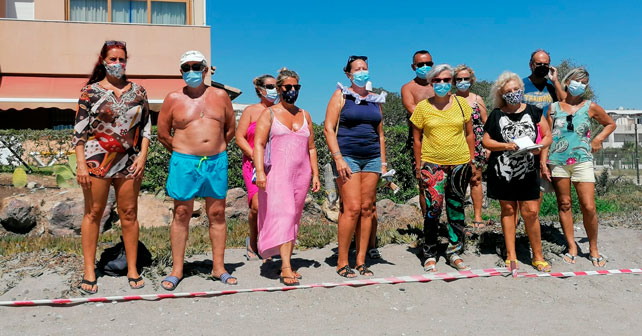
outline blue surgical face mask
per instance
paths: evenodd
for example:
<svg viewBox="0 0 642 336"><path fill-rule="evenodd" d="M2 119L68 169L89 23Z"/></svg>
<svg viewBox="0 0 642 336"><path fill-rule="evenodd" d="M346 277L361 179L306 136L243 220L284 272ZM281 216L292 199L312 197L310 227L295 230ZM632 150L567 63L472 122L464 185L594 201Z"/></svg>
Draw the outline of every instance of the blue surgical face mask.
<svg viewBox="0 0 642 336"><path fill-rule="evenodd" d="M266 94L263 96L270 102L274 102L279 96L279 95L276 88L272 89L264 89L266 90Z"/></svg>
<svg viewBox="0 0 642 336"><path fill-rule="evenodd" d="M363 71L358 71L354 73L353 72L353 77L352 82L357 86L361 88L366 86L366 85L370 78L369 75L368 71L362 70Z"/></svg>
<svg viewBox="0 0 642 336"><path fill-rule="evenodd" d="M418 77L422 79L426 79L427 74L431 69L431 67L426 65L416 69L415 72L417 76Z"/></svg>
<svg viewBox="0 0 642 336"><path fill-rule="evenodd" d="M470 87L471 86L471 82L469 81L461 81L456 83L456 86L458 90L463 92L467 91Z"/></svg>
<svg viewBox="0 0 642 336"><path fill-rule="evenodd" d="M186 72L183 72L182 76L187 85L193 88L199 87L202 83L203 79L202 78L202 72L190 71Z"/></svg>
<svg viewBox="0 0 642 336"><path fill-rule="evenodd" d="M436 95L440 97L444 97L451 89L451 83L435 83L433 84L433 88L434 90Z"/></svg>
<svg viewBox="0 0 642 336"><path fill-rule="evenodd" d="M587 84L584 84L580 82L573 80L571 80L569 85L567 86L568 90L569 93L573 96L579 96L581 95L585 92Z"/></svg>

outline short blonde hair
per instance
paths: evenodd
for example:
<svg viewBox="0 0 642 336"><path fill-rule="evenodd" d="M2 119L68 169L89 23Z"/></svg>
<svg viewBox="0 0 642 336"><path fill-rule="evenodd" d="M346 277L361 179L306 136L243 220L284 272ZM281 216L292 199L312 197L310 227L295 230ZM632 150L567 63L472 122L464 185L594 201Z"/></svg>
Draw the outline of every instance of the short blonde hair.
<svg viewBox="0 0 642 336"><path fill-rule="evenodd" d="M476 81L476 77L474 71L470 67L465 64L461 64L457 66L456 66L454 70L454 76L456 79L457 74L462 71L467 71L470 73L471 83L472 84L474 84Z"/></svg>
<svg viewBox="0 0 642 336"><path fill-rule="evenodd" d="M517 82L521 89L524 90L524 84L521 78L515 73L508 71L504 71L498 78L492 87L491 92L493 103L493 108L501 108L507 104L502 96L502 90L505 85L509 82L513 81Z"/></svg>

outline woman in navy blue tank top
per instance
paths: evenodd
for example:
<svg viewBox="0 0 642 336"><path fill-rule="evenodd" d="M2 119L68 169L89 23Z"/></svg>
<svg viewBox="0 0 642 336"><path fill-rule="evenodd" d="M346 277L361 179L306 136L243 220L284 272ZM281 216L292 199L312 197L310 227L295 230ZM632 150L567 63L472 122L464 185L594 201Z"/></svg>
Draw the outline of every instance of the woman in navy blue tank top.
<svg viewBox="0 0 642 336"><path fill-rule="evenodd" d="M343 70L352 83L351 87L345 87L339 83L327 107L324 129L327 143L333 159L333 168L342 202L338 226L338 252L337 272L340 276L351 278L357 275L350 267L348 260L349 246L359 221L359 229L356 233L356 245L357 253L355 269L362 275L369 276L374 275L365 264L365 259L373 221L376 197L376 187L380 174L386 172L385 142L383 132L381 104L385 102L386 93L378 94L371 93L365 88L369 80L367 56L351 56Z"/></svg>

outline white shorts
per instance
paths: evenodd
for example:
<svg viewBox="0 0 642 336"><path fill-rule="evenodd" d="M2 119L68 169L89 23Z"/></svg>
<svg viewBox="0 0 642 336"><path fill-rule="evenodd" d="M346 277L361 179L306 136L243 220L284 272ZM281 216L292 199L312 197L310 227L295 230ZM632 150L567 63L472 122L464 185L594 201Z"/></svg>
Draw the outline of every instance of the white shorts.
<svg viewBox="0 0 642 336"><path fill-rule="evenodd" d="M594 170L592 160L587 162L579 163L568 165L550 165L551 169L551 176L554 178L570 178L572 182L587 182L594 183L595 179Z"/></svg>

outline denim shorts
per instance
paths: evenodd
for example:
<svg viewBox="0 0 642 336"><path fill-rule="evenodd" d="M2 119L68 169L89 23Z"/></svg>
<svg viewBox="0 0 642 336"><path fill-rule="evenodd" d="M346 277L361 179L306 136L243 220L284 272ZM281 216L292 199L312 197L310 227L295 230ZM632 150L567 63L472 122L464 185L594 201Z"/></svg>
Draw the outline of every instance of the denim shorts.
<svg viewBox="0 0 642 336"><path fill-rule="evenodd" d="M347 156L343 156L344 160L352 172L352 173L367 172L371 172L381 174L382 169L381 162L381 156L378 157L367 159L352 158ZM337 177L339 176L334 160L331 163L334 175Z"/></svg>

